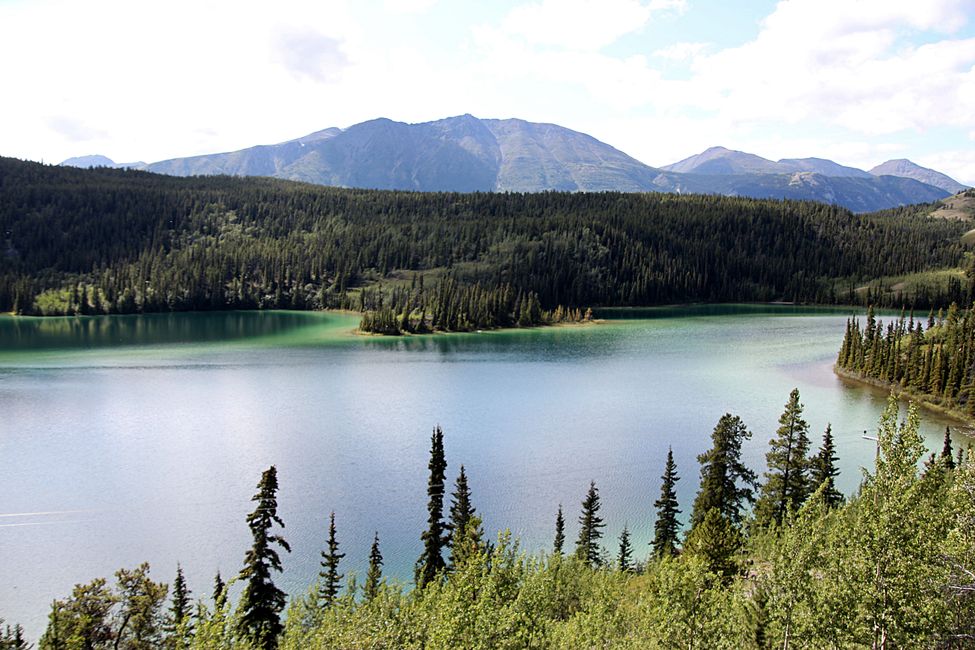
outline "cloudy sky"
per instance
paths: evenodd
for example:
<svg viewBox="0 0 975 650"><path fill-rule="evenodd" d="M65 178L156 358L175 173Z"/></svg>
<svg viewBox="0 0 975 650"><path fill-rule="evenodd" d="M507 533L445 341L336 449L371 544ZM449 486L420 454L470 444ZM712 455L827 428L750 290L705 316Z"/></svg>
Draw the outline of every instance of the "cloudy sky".
<svg viewBox="0 0 975 650"><path fill-rule="evenodd" d="M380 116L413 123L461 114L557 123L592 135L653 166L666 165L717 144L772 158L818 156L866 169L889 158L906 157L975 186L975 0L799 0L731 2L724 0L370 0L266 1L0 0L0 117L0 155L57 163L70 156L99 153L120 161L151 161L283 141L331 126L343 127Z"/></svg>

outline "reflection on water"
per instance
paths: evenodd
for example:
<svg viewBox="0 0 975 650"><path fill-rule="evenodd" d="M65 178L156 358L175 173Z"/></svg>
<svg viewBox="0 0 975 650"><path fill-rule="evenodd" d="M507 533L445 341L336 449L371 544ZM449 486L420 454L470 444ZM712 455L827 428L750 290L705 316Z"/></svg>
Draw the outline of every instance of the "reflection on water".
<svg viewBox="0 0 975 650"><path fill-rule="evenodd" d="M0 317L0 350L21 350L70 349L121 346L143 346L180 343L198 343L280 335L297 329L321 324L321 315L308 312L281 312L237 311L105 316L53 317Z"/></svg>

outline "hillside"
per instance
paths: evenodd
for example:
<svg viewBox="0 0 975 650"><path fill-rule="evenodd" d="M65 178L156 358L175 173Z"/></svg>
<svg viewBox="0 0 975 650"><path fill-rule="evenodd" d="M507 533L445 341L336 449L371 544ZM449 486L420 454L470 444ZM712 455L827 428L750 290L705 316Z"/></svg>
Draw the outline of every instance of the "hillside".
<svg viewBox="0 0 975 650"><path fill-rule="evenodd" d="M817 203L654 193L426 193L338 189L264 178L204 177L183 178L108 168L85 170L0 159L0 231L7 233L0 262L0 310L52 314L254 308L312 308L348 306L363 310L412 298L374 291L375 285L395 272L428 273L445 281L444 291L461 292L476 285L484 298L533 294L539 308L640 305L695 301L771 301L839 302L857 299L852 290L870 279L959 265L965 250L960 238L967 226L956 221L927 219L909 210L880 215L855 215L844 209ZM963 298L961 285L943 292L897 298L932 304ZM446 294L430 290L421 300L446 300ZM477 309L470 296L457 309Z"/></svg>

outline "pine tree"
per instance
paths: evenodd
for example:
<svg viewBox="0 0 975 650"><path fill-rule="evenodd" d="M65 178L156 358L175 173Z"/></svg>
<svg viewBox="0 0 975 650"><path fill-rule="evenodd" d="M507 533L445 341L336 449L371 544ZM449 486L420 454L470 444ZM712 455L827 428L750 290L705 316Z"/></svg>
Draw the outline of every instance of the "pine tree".
<svg viewBox="0 0 975 650"><path fill-rule="evenodd" d="M565 538L564 531L564 521L562 507L560 503L559 505L555 525L555 536L553 548L553 554L562 557Z"/></svg>
<svg viewBox="0 0 975 650"><path fill-rule="evenodd" d="M653 555L658 558L676 555L678 534L680 526L677 516L681 511L679 510L675 484L679 480L676 464L673 458L672 449L669 449L662 479L660 498L653 503L656 510L656 520L654 526L654 538L651 544L653 548Z"/></svg>
<svg viewBox="0 0 975 650"><path fill-rule="evenodd" d="M364 596L367 601L371 601L378 595L382 577L382 571L383 559L379 545L378 531L376 531L369 555L369 565L366 576L366 580L364 588Z"/></svg>
<svg viewBox="0 0 975 650"><path fill-rule="evenodd" d="M839 474L839 470L836 465L838 458L835 451L835 447L830 425L828 423L823 436L823 441L818 453L810 459L810 487L814 491L826 482L823 494L823 498L827 507L832 508L841 504L845 497L835 488L835 479Z"/></svg>
<svg viewBox="0 0 975 650"><path fill-rule="evenodd" d="M632 549L630 541L630 534L626 523L619 539L619 548L617 560L618 569L622 572L630 572L633 570L632 561Z"/></svg>
<svg viewBox="0 0 975 650"><path fill-rule="evenodd" d="M430 473L428 484L428 529L420 536L425 548L417 563L415 574L416 587L421 588L436 578L445 568L442 551L447 542L445 531L446 527L443 521L443 505L445 490L444 481L447 464L445 460L442 429L438 425L433 431L431 439L431 454L428 466Z"/></svg>
<svg viewBox="0 0 975 650"><path fill-rule="evenodd" d="M953 450L950 435L950 429L946 426L943 444L943 448L941 452L940 459L943 466L948 469L951 470L955 469L956 465L953 454Z"/></svg>
<svg viewBox="0 0 975 650"><path fill-rule="evenodd" d="M740 524L745 504L754 502L753 490L756 484L756 475L741 462L741 446L743 441L751 438L751 434L738 416L726 414L721 417L712 434L712 449L698 456L698 461L701 465L701 485L694 501L691 521L692 527L697 526L711 509L717 509L719 514L735 525Z"/></svg>
<svg viewBox="0 0 975 650"><path fill-rule="evenodd" d="M213 598L214 604L218 607L222 606L226 599L226 585L223 580L219 571L218 571L214 579Z"/></svg>
<svg viewBox="0 0 975 650"><path fill-rule="evenodd" d="M319 576L323 581L320 587L319 598L322 608L328 608L334 603L340 589L340 582L343 576L338 571L340 560L345 557L344 553L338 553L339 545L336 537L335 516L334 510L330 515L329 532L327 545L329 550L321 552L321 570Z"/></svg>
<svg viewBox="0 0 975 650"><path fill-rule="evenodd" d="M594 481L591 481L590 487L586 497L582 503L582 512L579 518L580 530L576 550L576 556L591 566L598 566L601 562L599 541L602 536L601 530L605 525L598 515L600 507L600 499Z"/></svg>
<svg viewBox="0 0 975 650"><path fill-rule="evenodd" d="M284 524L277 514L277 497L278 483L275 466L271 467L263 473L258 486L258 491L252 499L258 503L247 519L254 540L251 549L246 552L244 566L238 577L245 582L239 605L238 629L240 635L261 650L275 649L283 627L280 620L280 613L285 605L286 594L274 585L271 576L272 571L282 572L281 559L275 545L290 553L290 547L280 534L271 534L271 529L276 522L283 529Z"/></svg>
<svg viewBox="0 0 975 650"><path fill-rule="evenodd" d="M446 530L452 531L451 550L448 567L451 571L457 564L453 538L462 539L467 531L467 524L475 514L476 510L473 506L471 500L471 495L464 466L461 465L459 474L456 480L450 511L450 520Z"/></svg>
<svg viewBox="0 0 975 650"><path fill-rule="evenodd" d="M166 624L167 646L171 648L188 648L193 632L193 624L191 614L191 602L190 598L191 592L187 586L181 566L177 563L177 571L172 588L171 604Z"/></svg>
<svg viewBox="0 0 975 650"><path fill-rule="evenodd" d="M781 523L787 512L797 510L807 498L809 493L808 465L807 456L810 444L808 433L808 424L802 417L803 406L799 401L799 389L793 389L783 412L779 419L780 426L777 431L777 437L770 440L770 449L766 456L768 468L756 508L756 518L759 524L765 526Z"/></svg>

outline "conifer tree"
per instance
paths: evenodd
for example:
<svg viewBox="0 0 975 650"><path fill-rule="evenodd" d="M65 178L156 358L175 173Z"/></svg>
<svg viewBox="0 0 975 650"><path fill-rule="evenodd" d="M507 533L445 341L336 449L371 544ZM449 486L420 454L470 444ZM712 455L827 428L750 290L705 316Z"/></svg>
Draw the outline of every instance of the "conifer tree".
<svg viewBox="0 0 975 650"><path fill-rule="evenodd" d="M167 634L167 646L171 648L187 648L192 637L193 627L191 612L191 602L190 598L191 592L187 586L181 566L177 563L177 573L173 582L171 603L165 629Z"/></svg>
<svg viewBox="0 0 975 650"><path fill-rule="evenodd" d="M653 503L656 510L656 520L654 525L653 554L657 558L676 555L678 534L680 526L677 516L681 511L679 510L675 484L679 480L676 464L673 458L672 449L669 448L662 481L660 497Z"/></svg>
<svg viewBox="0 0 975 650"><path fill-rule="evenodd" d="M832 508L841 504L844 499L842 494L835 486L835 479L839 474L839 470L836 465L838 458L835 451L835 446L830 424L828 424L824 432L822 444L817 454L810 459L810 488L815 491L826 482L823 494L823 499L826 506Z"/></svg>
<svg viewBox="0 0 975 650"><path fill-rule="evenodd" d="M213 598L214 603L218 608L225 602L226 596L226 585L221 576L220 572L218 571L214 579Z"/></svg>
<svg viewBox="0 0 975 650"><path fill-rule="evenodd" d="M369 562L364 589L364 596L367 601L373 600L379 592L380 585L382 578L382 571L383 559L379 545L378 531L376 531L369 555Z"/></svg>
<svg viewBox="0 0 975 650"><path fill-rule="evenodd" d="M810 444L808 436L808 424L802 417L803 405L799 402L799 389L793 389L779 421L780 425L777 431L777 437L770 440L770 449L766 456L768 468L756 508L756 518L759 524L765 526L781 523L787 512L797 510L806 499L809 493L808 465L807 456Z"/></svg>
<svg viewBox="0 0 975 650"><path fill-rule="evenodd" d="M602 536L601 530L605 525L598 515L600 507L600 498L595 484L592 480L586 497L582 503L582 512L579 518L580 530L576 548L576 556L591 566L598 566L601 562L599 541Z"/></svg>
<svg viewBox="0 0 975 650"><path fill-rule="evenodd" d="M721 417L712 434L712 448L697 458L701 466L701 485L694 501L691 520L692 527L697 526L711 509L717 509L719 514L735 525L740 524L745 504L754 502L753 490L756 484L756 474L741 462L741 446L743 441L751 438L751 434L739 417L727 413Z"/></svg>
<svg viewBox="0 0 975 650"><path fill-rule="evenodd" d="M336 537L335 516L334 510L330 515L329 532L327 545L328 549L320 553L322 557L321 564L322 570L319 575L323 582L320 587L319 598L323 608L328 608L334 603L340 589L340 582L343 576L338 571L340 560L345 557L345 553L339 553L339 544Z"/></svg>
<svg viewBox="0 0 975 650"><path fill-rule="evenodd" d="M633 570L632 559L632 549L630 541L630 534L626 523L619 539L619 548L617 560L618 569L622 572L630 572Z"/></svg>
<svg viewBox="0 0 975 650"><path fill-rule="evenodd" d="M557 556L562 556L565 538L564 531L564 520L561 503L558 508L558 510L555 525L555 535L553 549L553 553Z"/></svg>
<svg viewBox="0 0 975 650"><path fill-rule="evenodd" d="M416 587L421 588L436 578L446 567L442 554L443 549L447 542L445 531L446 527L443 521L443 505L445 490L444 481L447 464L445 459L442 428L436 426L431 437L431 452L428 466L430 473L428 484L428 529L420 536L424 546L423 553L417 563L415 574Z"/></svg>
<svg viewBox="0 0 975 650"><path fill-rule="evenodd" d="M940 460L944 467L950 470L955 469L956 465L953 454L953 450L950 435L950 429L946 426L943 444L943 448L940 456Z"/></svg>
<svg viewBox="0 0 975 650"><path fill-rule="evenodd" d="M245 556L244 567L238 577L245 582L239 605L238 633L260 650L270 650L276 647L283 627L280 620L280 613L285 605L285 593L273 584L271 571L282 572L282 564L276 546L290 553L290 547L281 535L270 532L275 523L283 528L284 524L277 514L277 497L278 483L275 466L264 471L257 487L258 491L252 499L258 504L247 519L253 538L253 545Z"/></svg>
<svg viewBox="0 0 975 650"><path fill-rule="evenodd" d="M450 520L446 530L452 531L450 556L448 568L452 570L456 563L456 557L454 539L463 539L467 532L468 523L475 514L476 510L473 506L471 500L471 494L464 466L461 465L459 474L456 480L450 511Z"/></svg>

